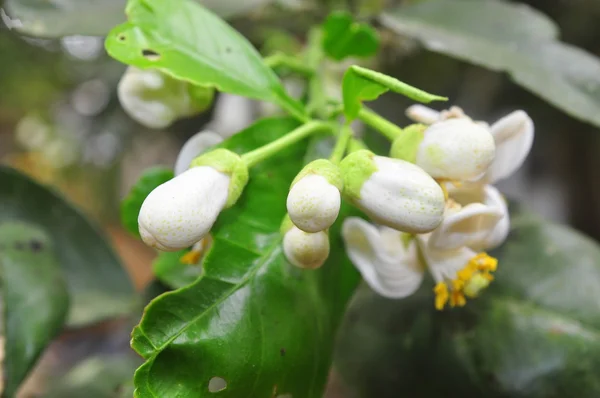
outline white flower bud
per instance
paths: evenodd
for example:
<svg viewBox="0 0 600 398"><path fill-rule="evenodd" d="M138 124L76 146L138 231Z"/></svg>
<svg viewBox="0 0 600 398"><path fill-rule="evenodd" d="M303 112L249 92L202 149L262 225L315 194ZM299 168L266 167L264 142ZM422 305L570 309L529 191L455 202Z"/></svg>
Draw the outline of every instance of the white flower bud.
<svg viewBox="0 0 600 398"><path fill-rule="evenodd" d="M425 130L423 139L419 146L416 158L416 164L422 168L435 179L460 180L469 180L474 179L484 174L494 159L495 151L494 139L489 130L466 117L438 121Z"/></svg>
<svg viewBox="0 0 600 398"><path fill-rule="evenodd" d="M150 69L146 70L129 67L121 79L118 86L118 97L125 111L134 119L145 126L152 128L165 128L178 118L190 116L206 108L212 100L213 93L212 89L194 86L186 82L177 80L158 71Z"/></svg>
<svg viewBox="0 0 600 398"><path fill-rule="evenodd" d="M379 223L401 231L412 233L424 233L429 232L436 228L442 220L445 206L445 198L442 188L428 174L419 167L406 161L377 156L365 150L352 153L343 160L340 166L344 180L344 193L352 203L358 207L374 220Z"/></svg>
<svg viewBox="0 0 600 398"><path fill-rule="evenodd" d="M138 220L140 234L145 243L160 250L169 251L177 251L191 246L202 239L210 230L221 211L227 204L231 176L208 166L198 166L190 169L153 190L145 200L141 208Z"/></svg>
<svg viewBox="0 0 600 398"><path fill-rule="evenodd" d="M292 222L299 228L304 231L312 233L322 231L329 228L335 221L339 213L341 202L340 192L337 187L329 183L325 177L313 174L310 174L305 176L293 185L289 193L287 200L287 209Z"/></svg>
<svg viewBox="0 0 600 398"><path fill-rule="evenodd" d="M324 231L313 233L307 233L294 226L284 234L283 245L284 253L289 262L298 267L308 269L316 269L323 265L329 255L330 247L328 234Z"/></svg>

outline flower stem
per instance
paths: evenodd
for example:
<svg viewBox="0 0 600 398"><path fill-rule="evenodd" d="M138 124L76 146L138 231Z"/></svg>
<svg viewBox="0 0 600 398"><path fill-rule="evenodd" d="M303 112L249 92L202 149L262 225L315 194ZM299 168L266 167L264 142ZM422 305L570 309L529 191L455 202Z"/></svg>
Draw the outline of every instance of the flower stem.
<svg viewBox="0 0 600 398"><path fill-rule="evenodd" d="M324 113L326 109L327 101L326 95L324 89L325 85L323 73L323 67L322 63L324 56L321 45L322 31L318 28L312 28L308 35L308 41L306 53L306 63L314 72L309 81L308 87L309 97L309 101L307 105L308 114L316 114L321 117L325 117Z"/></svg>
<svg viewBox="0 0 600 398"><path fill-rule="evenodd" d="M301 60L295 57L287 55L283 53L278 52L263 59L264 63L268 66L273 69L280 67L284 67L289 69L294 72L307 76L312 76L315 72L315 70L301 61Z"/></svg>
<svg viewBox="0 0 600 398"><path fill-rule="evenodd" d="M251 167L262 161L271 157L288 146L293 144L319 131L331 131L332 129L331 125L325 122L317 121L311 121L299 127L282 137L268 144L242 155L242 159L248 167Z"/></svg>
<svg viewBox="0 0 600 398"><path fill-rule="evenodd" d="M365 123L373 128L377 130L390 140L390 141L394 141L395 138L402 133L402 129L396 125L381 116L368 108L362 107L358 114L358 118Z"/></svg>
<svg viewBox="0 0 600 398"><path fill-rule="evenodd" d="M351 138L347 148L347 152L350 153L360 150L368 150L368 148L362 140L355 138Z"/></svg>
<svg viewBox="0 0 600 398"><path fill-rule="evenodd" d="M349 125L344 125L338 135L336 143L334 148L330 156L331 163L338 164L343 158L345 153L348 146L350 140L353 134L352 130Z"/></svg>

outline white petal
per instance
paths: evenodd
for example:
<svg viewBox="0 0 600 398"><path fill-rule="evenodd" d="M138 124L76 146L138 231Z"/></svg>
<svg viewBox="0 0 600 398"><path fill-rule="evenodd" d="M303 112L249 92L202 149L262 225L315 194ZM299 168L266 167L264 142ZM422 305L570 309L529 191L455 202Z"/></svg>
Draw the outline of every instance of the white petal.
<svg viewBox="0 0 600 398"><path fill-rule="evenodd" d="M383 296L390 298L400 298L408 296L415 292L421 284L423 277L423 271L419 263L415 244L410 245L406 251L398 233L394 252L387 251L380 233L376 227L360 218L350 217L344 221L342 233L348 255L350 259L362 275L364 279L374 291ZM391 239L389 234L386 239Z"/></svg>
<svg viewBox="0 0 600 398"><path fill-rule="evenodd" d="M493 229L486 238L482 241L480 245L473 244L472 247L475 250L490 250L499 246L506 240L510 229L510 218L506 202L498 190L494 187L488 184L485 188L485 196L484 203L488 206L493 207L499 211L502 215L499 221L498 221Z"/></svg>
<svg viewBox="0 0 600 398"><path fill-rule="evenodd" d="M429 240L429 244L433 249L442 250L448 250L457 249L463 246L481 246L482 244L495 228L498 222L502 219L503 215L502 211L494 206L490 206L480 203L473 203L465 206L457 212L445 216L441 224L431 235Z"/></svg>
<svg viewBox="0 0 600 398"><path fill-rule="evenodd" d="M294 226L284 234L283 245L284 253L289 262L298 267L308 269L314 269L318 268L324 264L328 257L330 249L329 238L327 233L323 231L315 233L307 233Z"/></svg>
<svg viewBox="0 0 600 398"><path fill-rule="evenodd" d="M477 253L465 247L453 250L436 250L429 245L427 239L423 237L418 237L417 239L427 265L436 283L449 281L457 278L457 272L464 268L467 264Z"/></svg>
<svg viewBox="0 0 600 398"><path fill-rule="evenodd" d="M441 121L433 124L425 130L423 140L419 146L415 163L422 168L434 178L460 181L473 179L485 174L494 159L495 147L494 140L489 130L475 123L467 118L457 118Z"/></svg>
<svg viewBox="0 0 600 398"><path fill-rule="evenodd" d="M534 139L534 127L533 122L526 112L518 110L502 118L492 125L491 130L493 136L496 144L496 153L494 161L487 172L486 181L492 184L509 176L521 166L529 153Z"/></svg>
<svg viewBox="0 0 600 398"><path fill-rule="evenodd" d="M443 192L439 185L424 171L416 165L397 159L375 156L374 160L378 170L369 177L362 185L359 199L355 204L378 223L406 232L415 233L422 233L431 231L439 225L442 219L445 200Z"/></svg>
<svg viewBox="0 0 600 398"><path fill-rule="evenodd" d="M315 233L329 228L335 221L339 213L341 202L341 196L339 191L336 187L329 183L325 177L314 174L310 174L305 176L293 185L289 193L287 200L287 208L290 218L295 225L303 231Z"/></svg>
<svg viewBox="0 0 600 398"><path fill-rule="evenodd" d="M201 131L190 138L186 142L179 153L174 168L175 175L179 175L188 169L192 160L212 147L223 141L223 139L220 135L210 131Z"/></svg>
<svg viewBox="0 0 600 398"><path fill-rule="evenodd" d="M173 251L184 249L200 241L210 230L227 201L230 177L208 166L201 166L192 168L154 189L143 202L138 219L140 233L145 243L160 250Z"/></svg>
<svg viewBox="0 0 600 398"><path fill-rule="evenodd" d="M440 120L440 112L420 104L416 104L407 108L405 113L407 117L416 122L429 125L434 123Z"/></svg>

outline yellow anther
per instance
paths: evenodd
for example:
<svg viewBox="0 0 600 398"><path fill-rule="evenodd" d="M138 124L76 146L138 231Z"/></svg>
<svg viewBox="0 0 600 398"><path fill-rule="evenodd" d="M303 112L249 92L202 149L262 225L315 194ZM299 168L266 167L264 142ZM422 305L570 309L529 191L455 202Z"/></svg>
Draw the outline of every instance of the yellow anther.
<svg viewBox="0 0 600 398"><path fill-rule="evenodd" d="M449 294L447 285L443 282L439 282L434 288L435 298L435 308L438 310L442 310L448 301L449 299Z"/></svg>
<svg viewBox="0 0 600 398"><path fill-rule="evenodd" d="M449 301L450 307L461 307L466 305L466 297L475 298L483 290L488 287L495 277L490 273L496 271L497 267L497 259L491 257L485 253L480 253L470 259L464 267L456 273L456 279L450 280L436 284L434 291L436 295L435 300L435 307L439 310L443 309Z"/></svg>
<svg viewBox="0 0 600 398"><path fill-rule="evenodd" d="M197 251L192 249L180 258L180 263L188 265L194 265L198 263L202 256L202 251Z"/></svg>

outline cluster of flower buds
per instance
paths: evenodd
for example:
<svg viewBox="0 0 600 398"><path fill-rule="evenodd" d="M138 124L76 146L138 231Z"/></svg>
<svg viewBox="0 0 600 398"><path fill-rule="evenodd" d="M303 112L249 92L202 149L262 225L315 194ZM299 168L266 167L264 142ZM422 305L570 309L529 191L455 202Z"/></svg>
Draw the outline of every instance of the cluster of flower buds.
<svg viewBox="0 0 600 398"><path fill-rule="evenodd" d="M522 165L532 145L534 133L533 123L524 111L513 112L490 126L484 123L471 121L458 107L438 113L419 104L408 109L407 115L420 124L409 126L392 143L391 156L407 163L416 170L397 165L395 171L379 179L385 182L374 188L365 188L366 183L358 181L360 198L352 201L379 225L373 225L360 218L349 218L345 220L342 231L349 257L373 290L386 297L401 298L413 294L422 282L425 271L429 270L435 282L435 307L440 310L447 306L464 306L467 298L474 298L491 283L498 261L484 252L498 246L506 239L510 226L509 214L505 200L492 184L507 177ZM379 158L358 152L349 156L345 161L354 163L353 179L363 171L375 176L365 161L351 160L351 157ZM421 177L420 189L412 182L417 180L418 172L428 175L444 188L443 196ZM390 171L392 159L382 158L377 165L387 164ZM401 192L402 200L394 201L392 192Z"/></svg>

